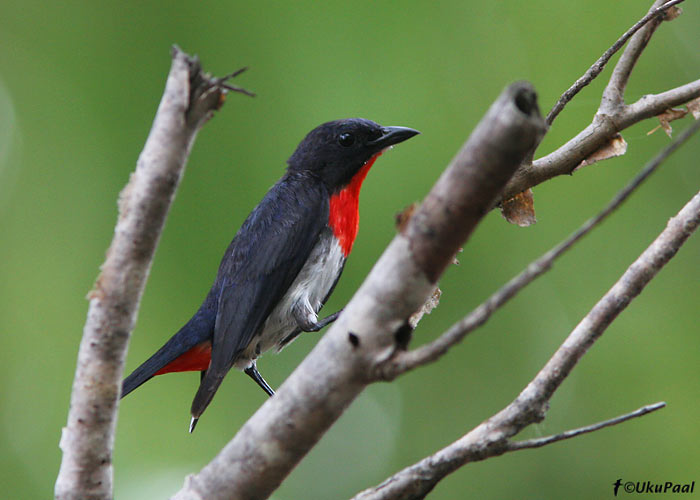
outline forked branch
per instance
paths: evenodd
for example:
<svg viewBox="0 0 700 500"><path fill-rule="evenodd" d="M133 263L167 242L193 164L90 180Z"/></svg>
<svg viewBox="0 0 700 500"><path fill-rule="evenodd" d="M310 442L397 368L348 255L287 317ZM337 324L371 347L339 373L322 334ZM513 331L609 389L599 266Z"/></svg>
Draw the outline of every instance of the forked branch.
<svg viewBox="0 0 700 500"><path fill-rule="evenodd" d="M653 30L664 17L668 9L684 1L685 0L672 0L659 6L655 3L647 14L626 31L611 47L607 49L599 59L568 89L562 95L554 106L547 115L545 121L549 127L564 108L583 88L589 84L602 72L609 61L625 44L635 33L652 21L654 25L652 29L648 31L644 34L644 38L648 38ZM614 79L615 83L613 86L621 90L620 94L624 93L625 80L623 86L619 76ZM627 63L626 66L630 68L625 72L628 79L631 69Z"/></svg>
<svg viewBox="0 0 700 500"><path fill-rule="evenodd" d="M679 1L657 0L648 13L603 54L572 87L563 94L548 115L550 124L568 102L586 85L599 75L610 57L628 40L627 45L613 71L592 122L573 138L553 152L520 167L503 191L501 199L506 200L553 177L570 174L586 159L607 144L622 131L643 120L660 114L666 110L700 97L700 79L670 90L654 95L647 95L630 105L624 103L624 91L634 66L656 30L663 20L676 18L669 14Z"/></svg>

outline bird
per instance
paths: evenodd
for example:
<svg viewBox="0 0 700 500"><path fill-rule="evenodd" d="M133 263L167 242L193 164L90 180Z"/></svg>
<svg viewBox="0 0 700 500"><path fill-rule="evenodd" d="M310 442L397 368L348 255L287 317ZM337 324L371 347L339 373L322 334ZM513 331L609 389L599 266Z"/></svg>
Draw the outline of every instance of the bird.
<svg viewBox="0 0 700 500"><path fill-rule="evenodd" d="M200 371L200 384L192 402L189 432L193 432L199 419L212 400L227 373L233 366L248 375L271 397L275 393L257 369L256 359L271 348L279 352L302 332L317 332L334 321L343 309L320 320L318 314L335 288L354 243L359 227L359 193L364 180L375 161L383 152L420 133L412 128L380 125L368 119L350 118L323 123L307 134L287 161L286 171L247 217L224 253L214 282L198 310L166 343L123 381L121 394L122 398L154 376L173 372Z"/></svg>

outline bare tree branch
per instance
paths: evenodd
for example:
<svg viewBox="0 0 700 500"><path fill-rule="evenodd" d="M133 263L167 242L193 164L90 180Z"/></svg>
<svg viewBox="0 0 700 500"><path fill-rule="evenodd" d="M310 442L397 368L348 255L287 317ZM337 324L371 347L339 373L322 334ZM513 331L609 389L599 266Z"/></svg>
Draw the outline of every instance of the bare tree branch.
<svg viewBox="0 0 700 500"><path fill-rule="evenodd" d="M525 287L552 267L556 259L568 250L622 204L666 159L700 129L700 121L693 124L646 165L611 201L601 212L587 221L569 237L528 265L520 274L513 278L473 311L433 341L410 351L401 351L378 367L378 378L390 380L401 374L420 366L436 361L452 347L462 341L464 337L485 323L495 311L506 303Z"/></svg>
<svg viewBox="0 0 700 500"><path fill-rule="evenodd" d="M386 481L374 488L368 489L355 496L350 500L412 500L423 498L435 487L427 481L425 485L420 483L432 476L431 464L425 464L423 460L410 468L412 477L396 477L400 474L408 474L408 468L393 476ZM551 444L558 441L569 439L643 416L665 407L666 402L653 403L626 414L594 424L547 437L522 441L508 441L500 453L483 457L475 456L472 461L479 461L493 456L524 449L537 448ZM410 479L413 483L407 483Z"/></svg>
<svg viewBox="0 0 700 500"><path fill-rule="evenodd" d="M544 123L537 108L535 92L529 84L519 83L506 88L484 117L463 148L440 178L424 202L410 219L404 231L396 236L331 329L321 338L313 350L269 400L248 421L217 457L198 474L188 477L184 487L174 499L259 499L268 497L286 476L360 392L371 382L372 367L405 345L408 319L433 292L437 278L496 198L509 177L544 131Z"/></svg>
<svg viewBox="0 0 700 500"><path fill-rule="evenodd" d="M666 109L685 103L700 96L700 80L698 80L661 94L646 96L633 105L625 107L615 119L605 115L597 114L591 124L560 148L528 165L521 166L504 190L502 199L507 199L525 190L559 175L569 175L581 162L610 141L619 132L642 120L659 114Z"/></svg>
<svg viewBox="0 0 700 500"><path fill-rule="evenodd" d="M520 192L557 176L570 174L581 162L610 141L619 132L643 120L657 115L671 107L683 104L700 96L700 79L680 87L655 95L647 95L632 105L626 106L614 117L597 113L592 123L565 144L555 151L535 161L530 165L521 166L504 190L503 200L511 197Z"/></svg>
<svg viewBox="0 0 700 500"><path fill-rule="evenodd" d="M119 198L119 215L114 236L95 286L88 296L90 303L82 340L80 345L67 425L63 430L60 443L63 457L55 488L56 499L112 499L112 454L120 388L126 350L153 257L169 208L182 175L187 158L198 130L223 102L224 91L217 82L202 74L198 60L187 55L175 47L170 74L151 130L134 172Z"/></svg>
<svg viewBox="0 0 700 500"><path fill-rule="evenodd" d="M563 440L570 439L577 436L599 430L604 428L622 423L631 419L640 417L665 407L666 402L660 402L645 406L634 411L623 415L587 426L576 429L563 432L555 435L534 439L521 441L509 442L507 447L507 451L516 451L524 449L537 448Z"/></svg>
<svg viewBox="0 0 700 500"><path fill-rule="evenodd" d="M619 51L632 36L652 19L661 19L667 9L684 1L685 0L672 0L667 3L658 7L654 7L642 18L629 29L609 48L604 53L566 92L565 91L550 111L545 119L547 126L551 125L554 120L567 104L570 101L586 86L592 82L603 70L612 56Z"/></svg>
<svg viewBox="0 0 700 500"><path fill-rule="evenodd" d="M700 95L700 79L694 81L670 90L657 94L649 94L642 97L636 102L625 107L620 118L620 127L626 128L644 119L656 116L668 109L687 103Z"/></svg>
<svg viewBox="0 0 700 500"><path fill-rule="evenodd" d="M632 68L654 32L663 19L663 14L668 12L669 5L659 7L665 1L657 0L647 16L651 19L632 36L620 59L617 63L592 123L565 144L553 152L528 164L523 164L513 176L504 190L501 200L506 200L530 188L559 175L569 175L584 160L597 151L622 131L638 122L659 114L669 108L683 104L700 96L700 79L677 88L656 95L646 96L630 106L624 105L624 91ZM654 14L660 9L660 13Z"/></svg>
<svg viewBox="0 0 700 500"><path fill-rule="evenodd" d="M650 9L649 14L653 18L637 33L632 37L615 67L611 77L604 91L599 112L605 114L615 114L624 104L624 93L634 66L646 47L653 34L663 20L667 11L662 10L659 15L654 16L653 13L660 10L667 0L656 0Z"/></svg>
<svg viewBox="0 0 700 500"><path fill-rule="evenodd" d="M691 199L675 217L670 220L666 228L627 270L582 320L541 370L511 404L479 425L463 437L432 455L400 471L379 485L359 493L353 500L391 500L424 498L440 480L467 463L481 460L510 451L510 438L529 425L543 420L551 397L581 358L617 316L643 289L659 271L675 254L700 223L700 191Z"/></svg>

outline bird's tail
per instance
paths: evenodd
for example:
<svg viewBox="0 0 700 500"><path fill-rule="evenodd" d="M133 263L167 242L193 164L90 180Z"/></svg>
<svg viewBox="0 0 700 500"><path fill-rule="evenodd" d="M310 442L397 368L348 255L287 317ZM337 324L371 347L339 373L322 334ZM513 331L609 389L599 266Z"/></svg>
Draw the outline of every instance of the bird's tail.
<svg viewBox="0 0 700 500"><path fill-rule="evenodd" d="M227 370L220 373L214 373L211 369L204 374L197 392L195 395L191 408L191 414L194 420L193 425L191 425L191 433L196 424L196 420L200 417L211 401L214 395L222 382Z"/></svg>
<svg viewBox="0 0 700 500"><path fill-rule="evenodd" d="M200 311L155 353L128 376L123 382L121 396L122 398L156 375L173 371L180 371L199 370L203 357L210 358L210 348L214 324L214 320Z"/></svg>

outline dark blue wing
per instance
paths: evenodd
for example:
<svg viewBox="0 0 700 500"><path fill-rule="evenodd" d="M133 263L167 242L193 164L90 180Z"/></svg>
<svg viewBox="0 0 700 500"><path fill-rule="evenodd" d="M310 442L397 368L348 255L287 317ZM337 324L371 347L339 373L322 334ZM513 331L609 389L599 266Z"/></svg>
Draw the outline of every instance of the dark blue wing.
<svg viewBox="0 0 700 500"><path fill-rule="evenodd" d="M192 413L196 418L204 411L239 353L245 349L273 309L287 291L306 261L328 219L328 195L321 183L305 174L296 173L286 175L273 187L246 220L224 255L215 286L219 292L217 316L213 342L211 363L201 383L192 405Z"/></svg>

